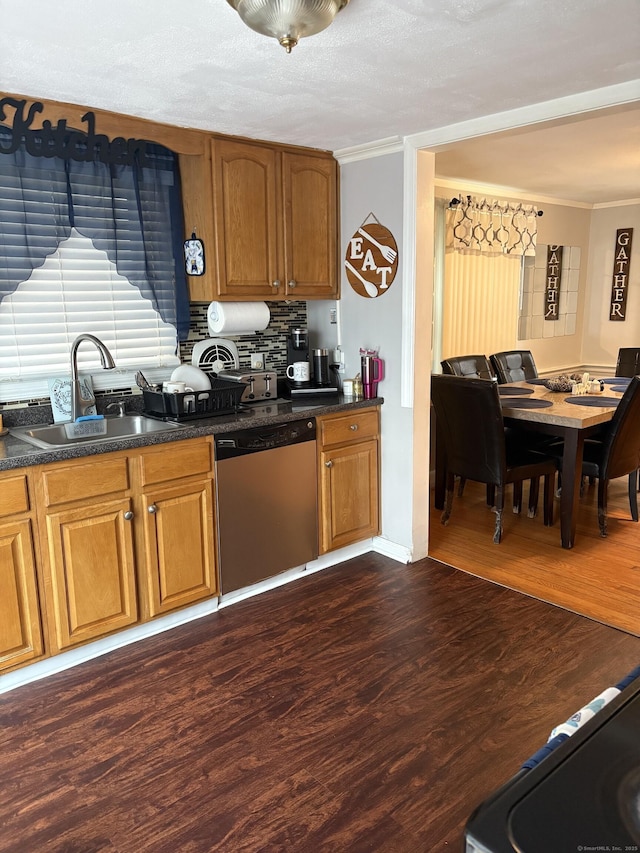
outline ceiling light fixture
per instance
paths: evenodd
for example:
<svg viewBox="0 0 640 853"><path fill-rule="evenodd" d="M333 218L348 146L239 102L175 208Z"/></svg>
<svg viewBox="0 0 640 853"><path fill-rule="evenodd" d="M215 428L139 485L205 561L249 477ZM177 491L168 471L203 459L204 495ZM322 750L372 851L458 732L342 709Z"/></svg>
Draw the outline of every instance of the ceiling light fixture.
<svg viewBox="0 0 640 853"><path fill-rule="evenodd" d="M348 4L349 0L226 0L237 12L246 25L260 34L276 38L289 54L295 46L299 39L319 33L330 25L338 12Z"/></svg>

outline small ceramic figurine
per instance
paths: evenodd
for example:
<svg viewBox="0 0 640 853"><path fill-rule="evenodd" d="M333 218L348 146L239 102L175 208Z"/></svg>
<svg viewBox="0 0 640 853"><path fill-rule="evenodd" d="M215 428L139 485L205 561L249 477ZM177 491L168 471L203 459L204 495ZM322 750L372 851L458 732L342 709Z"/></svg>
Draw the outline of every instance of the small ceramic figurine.
<svg viewBox="0 0 640 853"><path fill-rule="evenodd" d="M572 387L572 395L584 395L588 393L590 389L590 379L589 374L586 372L582 374L581 381L574 383Z"/></svg>

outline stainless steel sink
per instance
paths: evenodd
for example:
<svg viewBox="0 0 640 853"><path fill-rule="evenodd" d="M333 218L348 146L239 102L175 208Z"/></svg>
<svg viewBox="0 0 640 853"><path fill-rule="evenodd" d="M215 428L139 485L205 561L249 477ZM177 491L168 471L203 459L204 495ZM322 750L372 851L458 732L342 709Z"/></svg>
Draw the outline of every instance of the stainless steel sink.
<svg viewBox="0 0 640 853"><path fill-rule="evenodd" d="M60 448L90 443L100 443L183 428L180 424L156 420L139 414L131 414L105 418L106 430L103 434L69 438L66 433L64 424L57 424L11 428L10 433L16 437L43 449Z"/></svg>

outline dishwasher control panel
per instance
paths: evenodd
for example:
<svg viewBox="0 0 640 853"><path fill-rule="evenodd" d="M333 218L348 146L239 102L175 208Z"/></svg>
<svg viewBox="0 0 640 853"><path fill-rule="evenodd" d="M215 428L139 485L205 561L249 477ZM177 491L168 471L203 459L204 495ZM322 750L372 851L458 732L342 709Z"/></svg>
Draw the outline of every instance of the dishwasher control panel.
<svg viewBox="0 0 640 853"><path fill-rule="evenodd" d="M220 460L246 454L264 451L308 441L313 441L316 437L316 428L315 419L307 418L273 426L253 427L215 436L215 443L216 459Z"/></svg>

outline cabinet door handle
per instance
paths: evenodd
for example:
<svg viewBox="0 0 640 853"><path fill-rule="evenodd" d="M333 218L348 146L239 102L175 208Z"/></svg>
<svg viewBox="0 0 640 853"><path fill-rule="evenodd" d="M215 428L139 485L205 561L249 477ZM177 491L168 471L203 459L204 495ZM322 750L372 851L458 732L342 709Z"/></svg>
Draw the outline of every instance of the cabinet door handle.
<svg viewBox="0 0 640 853"><path fill-rule="evenodd" d="M281 284L280 280L274 280L272 283L272 287L275 289L277 289L279 288Z"/></svg>
<svg viewBox="0 0 640 853"><path fill-rule="evenodd" d="M353 431L357 431L358 429L358 424L353 424L348 428Z"/></svg>
<svg viewBox="0 0 640 853"><path fill-rule="evenodd" d="M157 511L157 506L154 504L152 504L148 506L148 513L151 514L155 514Z"/></svg>
<svg viewBox="0 0 640 853"><path fill-rule="evenodd" d="M288 283L288 288L291 289L296 289L294 288L298 285L297 284L296 280L290 280Z"/></svg>
<svg viewBox="0 0 640 853"><path fill-rule="evenodd" d="M330 460L326 462L325 463L325 467L330 468L333 466L333 462Z"/></svg>
<svg viewBox="0 0 640 853"><path fill-rule="evenodd" d="M128 521L129 521L133 519L133 512L129 510L124 513L124 519Z"/></svg>

